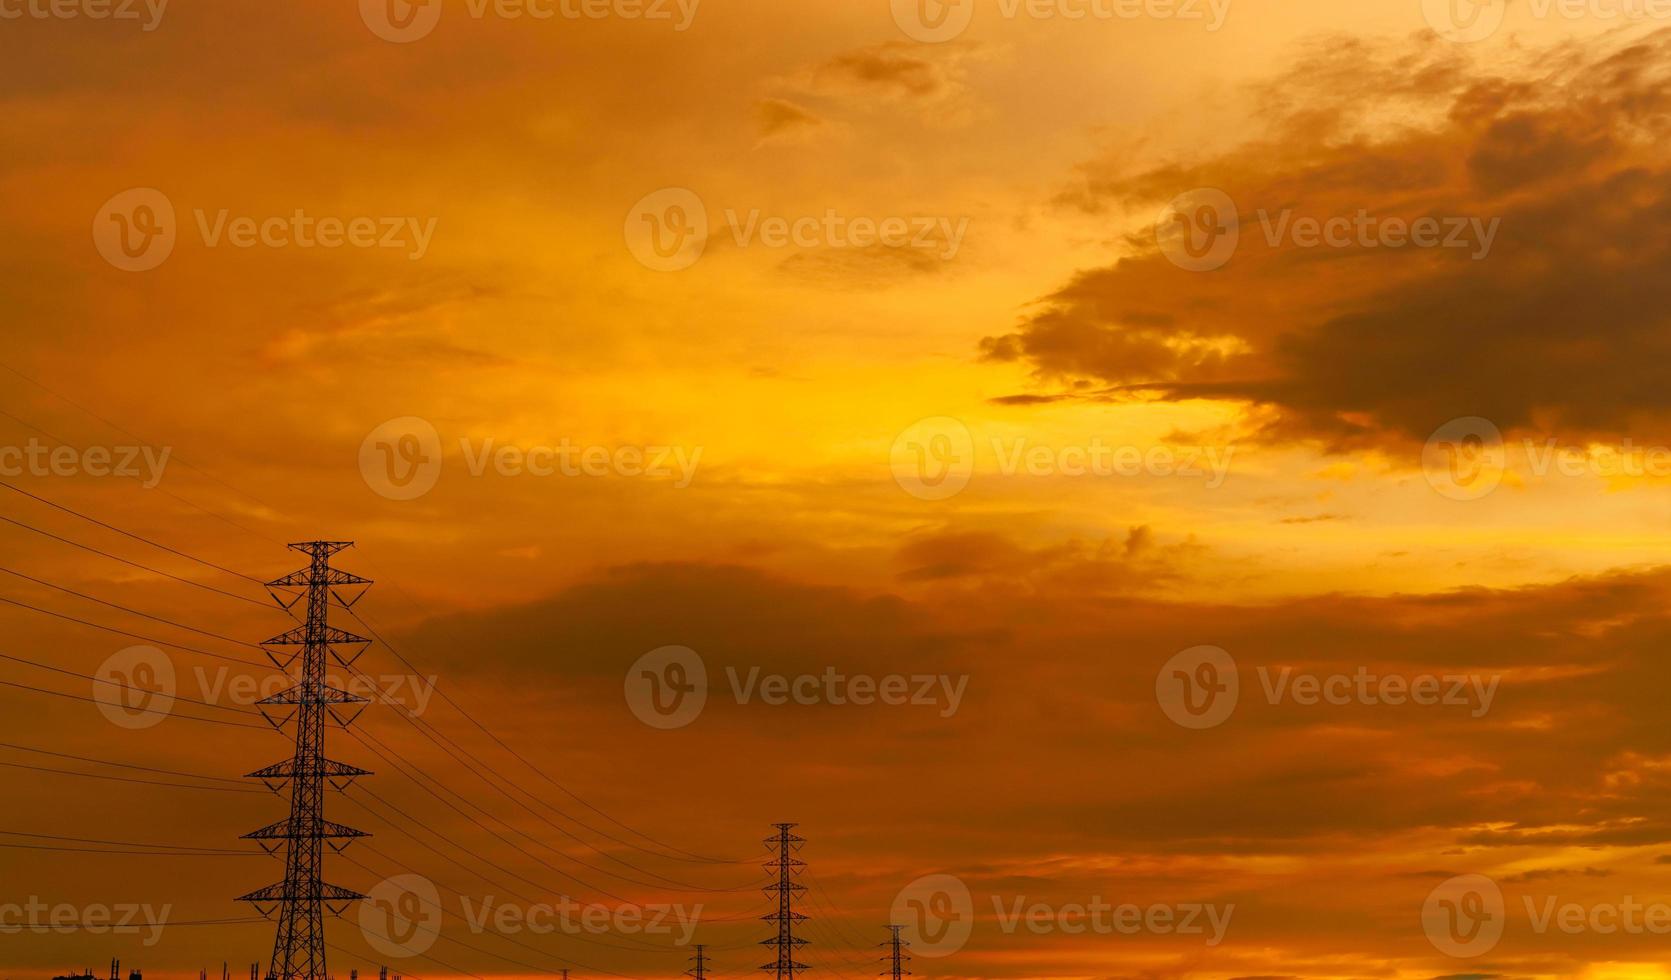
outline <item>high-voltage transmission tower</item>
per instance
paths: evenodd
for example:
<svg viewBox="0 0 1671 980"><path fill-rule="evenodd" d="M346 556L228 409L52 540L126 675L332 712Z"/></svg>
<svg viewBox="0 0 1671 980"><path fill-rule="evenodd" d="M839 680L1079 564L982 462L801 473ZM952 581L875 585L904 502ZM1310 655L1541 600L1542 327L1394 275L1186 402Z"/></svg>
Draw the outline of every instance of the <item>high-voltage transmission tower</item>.
<svg viewBox="0 0 1671 980"><path fill-rule="evenodd" d="M761 945L776 947L776 961L764 965L759 969L774 974L775 980L793 980L797 972L807 970L806 965L794 959L795 950L809 941L794 934L794 925L809 918L793 909L794 899L805 893L806 887L795 880L805 867L805 862L792 856L805 842L804 838L793 834L794 823L778 823L776 835L765 840L766 844L774 848L774 858L763 866L777 878L776 883L763 887L765 894L776 897L777 909L761 919L777 924L776 936L762 941Z"/></svg>
<svg viewBox="0 0 1671 980"><path fill-rule="evenodd" d="M708 960L705 954L705 947L702 943L695 946L696 955L691 958L692 968L686 971L684 975L695 980L707 980L707 968Z"/></svg>
<svg viewBox="0 0 1671 980"><path fill-rule="evenodd" d="M911 944L900 937L903 926L891 924L885 927L890 930L891 936L889 940L879 945L890 950L889 956L883 959L890 964L889 971L877 975L892 980L900 980L913 974L904 969L904 964L911 958L902 950Z"/></svg>
<svg viewBox="0 0 1671 980"><path fill-rule="evenodd" d="M306 599L306 619L294 628L261 644L278 669L288 671L299 658L301 663L296 685L258 703L271 724L280 729L295 721L293 757L248 774L277 792L290 785L289 817L248 835L270 853L285 850L285 880L241 896L270 918L276 910L277 927L268 980L327 980L323 914L325 909L339 915L362 894L322 881L324 845L339 852L364 832L324 819L324 791L327 783L340 791L368 771L325 758L324 741L327 717L342 728L350 725L368 699L332 687L325 678L328 658L349 668L371 641L328 624L328 608L333 602L347 610L363 595L370 580L330 567L330 558L353 544L349 542L313 541L288 546L310 557L310 566L266 584L271 594L287 611ZM279 719L267 713L269 708L287 713Z"/></svg>

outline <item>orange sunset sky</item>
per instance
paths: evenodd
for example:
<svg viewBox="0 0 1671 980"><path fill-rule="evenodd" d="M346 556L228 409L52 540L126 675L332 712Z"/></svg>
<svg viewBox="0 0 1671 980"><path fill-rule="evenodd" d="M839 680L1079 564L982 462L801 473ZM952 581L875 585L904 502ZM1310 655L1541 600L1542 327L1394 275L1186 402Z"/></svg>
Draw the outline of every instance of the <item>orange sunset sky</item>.
<svg viewBox="0 0 1671 980"><path fill-rule="evenodd" d="M1671 6L1647 0L493 0L0 0L0 980L122 967L167 977L267 969L274 928L238 897L283 876L244 834L286 816L287 799L239 777L292 751L251 702L285 686L253 644L293 625L260 586L307 563L287 542L353 540L334 564L375 581L342 628L380 635L356 666L389 693L327 739L331 756L374 772L327 801L327 816L374 835L326 858L326 879L373 897L326 925L334 976L677 978L702 942L715 980L761 974L770 824L798 822L810 980L875 977L888 921L905 924L915 976L935 978L1671 978L1671 655L1671 159ZM609 920L569 930L513 920L568 898ZM623 925L621 913L699 907L690 930ZM165 909L160 929L109 933L104 914ZM705 702L669 717L670 691L699 674Z"/></svg>

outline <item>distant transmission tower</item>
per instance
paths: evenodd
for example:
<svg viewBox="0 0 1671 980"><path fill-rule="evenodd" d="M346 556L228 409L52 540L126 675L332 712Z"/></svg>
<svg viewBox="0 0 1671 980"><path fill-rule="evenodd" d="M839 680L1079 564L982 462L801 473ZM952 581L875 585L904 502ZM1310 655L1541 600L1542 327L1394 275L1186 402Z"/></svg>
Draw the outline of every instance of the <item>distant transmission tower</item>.
<svg viewBox="0 0 1671 980"><path fill-rule="evenodd" d="M313 541L288 546L311 557L310 566L266 584L276 600L288 610L306 597L306 621L261 645L279 669L288 671L299 657L301 666L296 685L257 704L289 710L282 719L267 718L278 729L295 720L294 756L250 774L277 792L288 782L292 801L288 818L246 835L271 853L285 849L285 880L241 896L269 918L277 911L277 928L268 977L272 980L327 980L323 911L339 915L362 894L322 881L323 846L327 843L337 852L366 833L323 818L324 789L327 782L339 790L368 771L327 759L323 753L326 717L346 728L358 713L345 717L348 706L364 705L368 699L331 687L326 680L327 656L348 667L365 649L370 640L328 625L328 608L332 602L349 609L364 593L371 581L330 567L330 558L353 544L349 542ZM299 646L301 653L275 651ZM340 648L358 647L346 657Z"/></svg>
<svg viewBox="0 0 1671 980"><path fill-rule="evenodd" d="M777 899L777 911L762 917L764 921L776 923L778 933L760 944L777 948L775 962L763 965L760 969L774 974L775 980L793 980L797 972L806 970L807 966L793 959L796 949L807 944L807 940L794 935L794 924L807 920L807 916L793 910L793 900L806 891L806 887L794 880L805 867L805 862L794 857L792 853L805 843L804 838L793 834L794 823L777 823L777 835L766 839L765 843L775 848L775 858L764 865L766 871L775 873L777 883L763 887L764 893Z"/></svg>
<svg viewBox="0 0 1671 980"><path fill-rule="evenodd" d="M877 976L899 980L912 975L909 971L904 970L904 964L911 958L902 951L911 944L901 938L901 932L903 926L890 924L885 927L890 930L891 938L881 946L890 949L890 955L883 961L890 962L890 970Z"/></svg>
<svg viewBox="0 0 1671 980"><path fill-rule="evenodd" d="M702 943L695 946L696 955L690 959L694 966L685 972L685 976L689 977L693 980L707 980L707 974L706 970L708 961L705 955L705 947Z"/></svg>

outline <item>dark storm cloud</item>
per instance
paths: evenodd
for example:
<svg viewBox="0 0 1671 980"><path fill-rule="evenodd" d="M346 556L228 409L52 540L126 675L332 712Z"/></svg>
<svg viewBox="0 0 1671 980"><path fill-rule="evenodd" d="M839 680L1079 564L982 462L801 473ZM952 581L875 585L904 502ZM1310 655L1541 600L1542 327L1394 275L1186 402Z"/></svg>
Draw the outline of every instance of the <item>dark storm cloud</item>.
<svg viewBox="0 0 1671 980"><path fill-rule="evenodd" d="M1671 217L1671 171L1660 152L1669 119L1664 78L1671 36L1663 33L1624 49L1568 44L1527 67L1489 70L1460 62L1451 47L1380 48L1358 42L1309 59L1265 90L1271 136L1209 159L1127 174L1114 159L1087 164L1063 203L1089 211L1152 215L1171 197L1196 187L1221 187L1238 206L1240 243L1229 263L1211 272L1186 272L1158 251L1152 236L1135 235L1131 257L1076 275L1013 332L981 341L984 357L1033 365L1042 390L1028 400L1092 388L1102 397L1206 398L1264 404L1278 410L1265 435L1347 443L1421 438L1454 416L1484 415L1506 430L1544 428L1590 434L1665 434L1671 406L1661 367L1671 350L1671 245L1662 233ZM1465 218L1497 227L1489 247L1431 248L1393 247L1355 235L1345 247L1299 247L1291 237L1268 238L1286 208L1296 217Z"/></svg>

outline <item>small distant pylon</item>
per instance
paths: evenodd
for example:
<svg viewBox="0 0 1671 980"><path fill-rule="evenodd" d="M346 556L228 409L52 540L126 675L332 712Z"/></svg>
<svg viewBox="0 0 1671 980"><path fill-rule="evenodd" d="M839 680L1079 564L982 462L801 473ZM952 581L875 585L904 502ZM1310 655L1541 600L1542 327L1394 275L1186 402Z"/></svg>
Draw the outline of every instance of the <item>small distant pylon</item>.
<svg viewBox="0 0 1671 980"><path fill-rule="evenodd" d="M904 969L904 965L910 958L903 950L911 944L900 937L903 926L890 924L885 927L891 932L890 940L879 945L890 950L889 956L884 958L884 962L890 962L890 967L888 971L877 976L900 980L913 974Z"/></svg>
<svg viewBox="0 0 1671 980"><path fill-rule="evenodd" d="M796 973L807 969L806 965L795 960L795 951L809 941L794 934L794 925L807 920L807 916L794 910L794 899L805 893L807 887L795 880L805 867L805 862L792 856L806 841L792 832L797 825L793 823L775 823L778 833L764 842L775 849L773 859L763 866L777 878L776 883L763 887L765 893L776 898L777 910L761 918L765 921L775 923L777 927L776 936L762 941L761 945L776 947L775 961L764 965L759 969L774 975L775 980L794 980Z"/></svg>
<svg viewBox="0 0 1671 980"><path fill-rule="evenodd" d="M707 974L706 970L708 961L705 955L705 945L698 943L695 947L695 955L691 959L693 964L692 968L686 971L684 975L695 980L707 980Z"/></svg>

